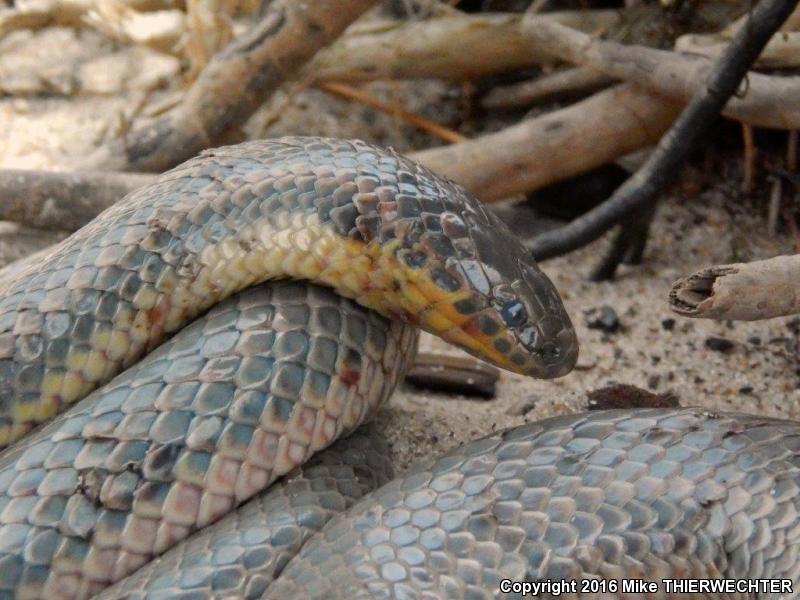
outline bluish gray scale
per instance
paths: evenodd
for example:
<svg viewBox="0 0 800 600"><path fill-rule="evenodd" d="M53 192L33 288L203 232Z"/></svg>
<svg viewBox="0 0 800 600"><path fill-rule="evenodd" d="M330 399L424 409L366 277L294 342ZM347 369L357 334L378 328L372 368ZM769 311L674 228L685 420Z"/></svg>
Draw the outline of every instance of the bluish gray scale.
<svg viewBox="0 0 800 600"><path fill-rule="evenodd" d="M191 537L184 547L175 549L99 595L98 599L120 598L150 600L162 597L174 598L189 593L200 599L227 598L231 595L248 600L258 598L307 539L327 522L333 514L351 505L371 490L387 481L392 475L385 442L374 432L349 437L287 476L267 492L247 503L236 512Z"/></svg>
<svg viewBox="0 0 800 600"><path fill-rule="evenodd" d="M306 325L320 313L339 313L339 326L348 328L364 350L351 343L346 347L347 365L364 371L372 363L383 374L379 397L367 401L379 403L389 395L411 352L415 338L411 330L377 317L332 292L301 283L284 282L254 289L224 302L133 367L0 456L0 561L22 567L4 572L3 590L24 587L37 596L60 577L78 577L81 586L77 596L98 592L126 573L123 567L94 571L83 567L98 551L120 557L127 553L133 519L152 521L154 528L166 518L162 512L175 485L207 486L206 476L216 456L244 462L262 422L287 423L298 403L307 402L301 390L307 381L317 394L307 399L314 406L322 405L332 380L339 377L338 343L326 327L320 339ZM349 451L341 460L322 458L311 468L326 474L314 488L305 484L304 523L320 528L334 509L341 510L385 478L386 461L362 440L343 444ZM192 584L203 588L191 592L203 598L235 589L258 595L311 531L305 524L294 542L279 550L262 540L250 552L238 551L241 534L227 552L234 571L217 570L209 577L197 575ZM402 347L390 364L368 352L366 339L390 339ZM294 527L291 506L286 506L280 521L284 527ZM250 523L262 518L266 510L255 501ZM275 322L292 323L292 329L274 336ZM142 540L136 551L147 553L148 544ZM312 369L310 349L319 347ZM286 498L277 490L279 508ZM365 487L373 472L382 472ZM246 511L231 516L238 522ZM326 508L315 508L317 497ZM331 352L330 360L318 352ZM243 310L252 316L242 320Z"/></svg>
<svg viewBox="0 0 800 600"><path fill-rule="evenodd" d="M498 588L499 580L512 572L494 565L518 565L523 579L604 578L628 577L659 581L664 577L682 577L687 570L700 576L739 578L779 577L800 584L800 562L784 558L800 554L800 538L783 536L787 523L773 517L800 511L798 449L792 440L800 431L796 423L743 415L682 410L647 409L636 411L603 411L546 420L501 433L455 450L436 461L412 469L406 476L370 494L346 513L336 517L308 542L265 594L264 598L373 598L366 590L381 586L389 598L424 597L466 598ZM621 469L587 465L585 470L564 472L565 458L583 456L589 448L593 457L605 449ZM721 478L715 485L720 501L706 503L708 477L739 460L735 468L742 476ZM652 475L652 468L664 469L665 460L675 461L681 474L666 482ZM396 562L415 573L397 587L400 570L392 562L402 549L411 560ZM688 436L707 452L687 452L683 440ZM397 485L407 490L404 501L396 496ZM781 536L780 550L767 542ZM591 547L602 557L588 560ZM422 531L417 539L408 523ZM531 465L520 471L520 459ZM379 555L364 550L381 547ZM794 493L775 493L791 487ZM772 510L760 510L766 501Z"/></svg>

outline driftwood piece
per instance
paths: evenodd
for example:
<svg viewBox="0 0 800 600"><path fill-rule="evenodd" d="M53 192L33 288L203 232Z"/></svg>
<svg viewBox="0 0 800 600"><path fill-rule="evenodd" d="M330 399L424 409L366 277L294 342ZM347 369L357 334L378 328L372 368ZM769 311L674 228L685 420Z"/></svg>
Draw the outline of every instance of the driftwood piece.
<svg viewBox="0 0 800 600"><path fill-rule="evenodd" d="M614 42L598 40L574 29L552 22L532 20L526 22L525 26L530 35L559 58L604 72L608 75L636 83L663 94L686 100L705 86L713 64L707 57L686 55L640 46L628 46ZM723 110L725 116L756 126L785 129L800 129L800 77L772 76L751 72L747 76L747 85L742 96L732 98Z"/></svg>
<svg viewBox="0 0 800 600"><path fill-rule="evenodd" d="M556 22L592 34L608 32L617 37L655 44L666 35L672 40L675 30L683 32L682 26L697 24L722 26L736 9L729 0L707 0L694 3L689 19L679 19L673 11L665 11L655 3L624 10L581 10L540 13L529 11L527 15L494 13L449 16L421 21L396 21L357 24L310 63L307 73L320 79L351 82L381 79L410 79L428 77L461 81L489 74L552 63L552 58L521 27L522 20Z"/></svg>
<svg viewBox="0 0 800 600"><path fill-rule="evenodd" d="M108 173L98 172L64 173L41 171L13 170L1 170L0 175L0 220L12 221L42 228L53 228L65 230L76 230L84 225L98 214L131 191L153 181L155 175L132 173Z"/></svg>
<svg viewBox="0 0 800 600"><path fill-rule="evenodd" d="M525 107L541 102L560 99L578 94L592 92L608 86L614 79L603 73L596 70L584 67L574 67L560 70L534 79L513 84L494 88L481 99L481 105L487 109L505 109Z"/></svg>
<svg viewBox="0 0 800 600"><path fill-rule="evenodd" d="M229 127L241 124L267 97L304 64L322 47L331 42L354 20L374 4L374 0L295 2L288 0L274 0L259 23L215 55L178 105L165 115L135 129L122 139L114 140L100 150L88 160L90 167L117 170L162 171L214 144Z"/></svg>
<svg viewBox="0 0 800 600"><path fill-rule="evenodd" d="M748 20L750 16L750 12L745 12L744 14L726 26L721 33L729 41L742 27L746 26ZM783 33L793 31L800 30L800 8L795 8L793 12L789 15L781 26L778 31ZM774 40L778 36L775 34L770 41Z"/></svg>
<svg viewBox="0 0 800 600"><path fill-rule="evenodd" d="M746 263L714 266L702 269L693 274L674 283L669 293L669 306L674 312L687 317L751 321L800 313L800 255L793 255Z"/></svg>
<svg viewBox="0 0 800 600"><path fill-rule="evenodd" d="M778 33L773 36L762 52L755 64L762 67L775 68L791 68L800 65L800 36L796 33L800 26L800 10L796 9L783 24ZM675 42L675 50L691 54L700 54L712 58L719 56L728 42L746 23L749 15L746 13L718 33L710 34L685 34L677 38Z"/></svg>
<svg viewBox="0 0 800 600"><path fill-rule="evenodd" d="M485 202L497 201L519 193L536 189L607 163L636 150L656 142L680 111L680 104L632 85L623 84L562 109L537 117L528 119L498 132L448 146L415 153L411 156L436 172L449 177L473 192Z"/></svg>
<svg viewBox="0 0 800 600"><path fill-rule="evenodd" d="M494 367L473 358L459 357L429 353L419 353L415 359L414 364L406 376L407 381L418 387L438 391L488 398L494 397L496 384L499 378L499 370Z"/></svg>
<svg viewBox="0 0 800 600"><path fill-rule="evenodd" d="M770 69L785 69L796 68L800 63L800 32L780 33L772 39L755 64L758 67ZM721 54L729 40L725 37L718 35L686 34L677 38L675 44L675 50L686 54L699 55L709 58L716 58Z"/></svg>
<svg viewBox="0 0 800 600"><path fill-rule="evenodd" d="M349 32L311 62L305 71L318 80L346 81L350 82L389 79L438 78L452 80L465 80L485 75L534 66L552 60L541 48L532 42L521 28L522 16L517 14L480 14L465 16L443 17L423 21L371 23ZM620 12L611 10L551 12L534 18L561 23L583 31L592 32L612 27L620 21Z"/></svg>

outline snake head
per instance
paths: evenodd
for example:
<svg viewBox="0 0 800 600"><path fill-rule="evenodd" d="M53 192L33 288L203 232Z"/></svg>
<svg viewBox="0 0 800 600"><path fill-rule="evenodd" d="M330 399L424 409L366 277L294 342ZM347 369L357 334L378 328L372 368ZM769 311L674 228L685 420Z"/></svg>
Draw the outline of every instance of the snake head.
<svg viewBox="0 0 800 600"><path fill-rule="evenodd" d="M511 370L536 377L547 378L560 377L572 370L578 358L578 343L573 327L555 287L543 272L538 269L531 259L518 259L518 273L510 283L500 284L494 287L488 300L489 309L479 319L481 325L487 320L502 324L500 332L492 340L493 347L504 356L505 362L511 364Z"/></svg>
<svg viewBox="0 0 800 600"><path fill-rule="evenodd" d="M312 240L327 232L326 244L317 243L308 260L288 260L280 253L281 264L297 266L297 274L331 286L384 315L410 322L501 368L536 377L551 378L567 374L576 363L578 349L574 331L556 289L504 223L467 190L389 149L381 149L359 141L294 139L287 142L292 157L284 158L292 174L304 173L302 194L281 180L287 203L307 202L315 212L313 226L322 226L311 235L291 237L301 246L312 248ZM291 245L288 234L283 234L287 247Z"/></svg>
<svg viewBox="0 0 800 600"><path fill-rule="evenodd" d="M484 209L478 201L462 190L463 196L454 204L459 210L446 210L435 216L428 217L423 231L396 253L406 270L406 288L414 291L407 298L417 297L422 299L411 313L416 324L488 362L511 371L539 378L553 378L565 375L575 366L578 354L578 343L569 317L553 284L539 268L521 243L494 214Z"/></svg>
<svg viewBox="0 0 800 600"><path fill-rule="evenodd" d="M457 327L441 336L496 366L536 378L553 378L565 375L572 370L578 358L578 343L571 321L553 284L531 259L520 257L499 262L474 262L464 272L466 297L454 302L454 309L467 318ZM499 281L487 289L486 281Z"/></svg>

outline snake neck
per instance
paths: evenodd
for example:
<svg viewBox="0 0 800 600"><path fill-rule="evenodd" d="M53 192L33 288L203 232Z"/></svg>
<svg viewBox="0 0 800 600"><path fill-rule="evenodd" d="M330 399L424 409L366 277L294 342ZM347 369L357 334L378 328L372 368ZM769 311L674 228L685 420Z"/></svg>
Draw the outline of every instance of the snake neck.
<svg viewBox="0 0 800 600"><path fill-rule="evenodd" d="M343 237L328 224L321 223L316 213L285 213L260 219L242 228L235 236L204 247L184 285L172 292L173 309L165 321L164 330L170 331L181 326L187 317L185 308L209 306L240 290L265 281L285 278L306 280L325 285L390 319L396 319L417 326L465 349L489 358L500 365L508 359L493 349L494 336L483 333L473 325L471 315L458 312L459 302L470 300L471 294L464 286L449 292L436 283L429 269L409 269L397 256L404 249L398 240L381 243Z"/></svg>

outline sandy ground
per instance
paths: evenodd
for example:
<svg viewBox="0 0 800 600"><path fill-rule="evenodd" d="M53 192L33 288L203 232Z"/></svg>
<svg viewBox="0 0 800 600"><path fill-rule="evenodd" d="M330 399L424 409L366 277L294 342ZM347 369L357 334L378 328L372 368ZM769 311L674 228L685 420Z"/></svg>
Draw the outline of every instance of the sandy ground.
<svg viewBox="0 0 800 600"><path fill-rule="evenodd" d="M798 362L798 320L784 319L753 323L721 323L683 319L670 314L664 299L672 281L704 265L762 258L792 251L788 236L768 237L764 217L752 208L739 207L729 191L737 182L724 182L694 197L669 196L661 207L643 267L625 267L615 283L589 284L585 276L606 242L601 241L578 252L542 265L561 291L579 334L581 354L576 371L557 381L540 381L503 373L494 399L488 401L421 392L404 384L379 417L391 441L399 469L498 428L586 409L586 391L615 382L631 383L658 392L675 391L682 404L800 419L800 366ZM87 31L79 35L62 29L35 35L19 34L0 42L0 88L27 90L25 97L0 97L0 167L68 169L77 167L94 146L123 127L134 107L152 94L160 79L140 75L151 66L170 77L171 66L149 52L135 57L140 70L130 69L131 58ZM356 137L406 150L432 143L430 139L384 115L310 90L297 97L275 122L273 115L282 102L281 94L249 121L244 130L249 137L295 134ZM456 119L460 104L453 90L441 85L386 84L373 86L373 91L447 124ZM0 265L55 242L64 233L40 232L0 222ZM41 73L34 58L49 44L58 44L62 62L80 66L103 57L107 61L84 71L93 77L64 84L65 70L51 64ZM611 334L587 327L590 310L612 306L621 320L621 330ZM83 89L85 93L76 97L29 95L44 80L49 90ZM726 353L705 347L709 336L725 337L734 344ZM430 336L422 337L423 350L458 352ZM18 70L23 64L27 79Z"/></svg>

